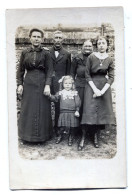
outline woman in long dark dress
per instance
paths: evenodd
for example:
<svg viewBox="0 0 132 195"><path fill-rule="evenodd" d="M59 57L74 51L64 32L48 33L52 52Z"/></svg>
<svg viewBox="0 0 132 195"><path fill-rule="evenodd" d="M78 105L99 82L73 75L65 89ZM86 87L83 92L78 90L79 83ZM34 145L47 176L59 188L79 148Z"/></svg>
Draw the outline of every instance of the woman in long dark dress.
<svg viewBox="0 0 132 195"><path fill-rule="evenodd" d="M81 100L81 106L79 111L80 115L79 120L81 122L83 110L84 96L84 91L86 82L85 75L86 64L88 56L93 52L93 46L91 40L86 40L83 44L81 53L80 53L73 58L71 66L71 74L72 76L75 80L75 85L78 92L79 96ZM78 132L79 136L83 131L85 133L86 130L84 129L87 128L83 125L80 125L77 132ZM79 150L81 149L79 145Z"/></svg>
<svg viewBox="0 0 132 195"><path fill-rule="evenodd" d="M73 58L71 68L71 74L72 76L75 80L75 85L81 100L80 115L80 120L81 122L83 108L84 92L86 82L85 75L86 64L88 56L93 52L93 46L91 40L86 40L83 44L81 53L80 53Z"/></svg>
<svg viewBox="0 0 132 195"><path fill-rule="evenodd" d="M25 141L32 142L42 142L48 140L52 135L52 129L51 108L50 101L47 96L50 94L50 89L51 79L53 71L52 61L49 52L42 48L41 44L43 37L43 32L38 29L32 29L29 35L32 46L29 48L24 50L21 55L20 62L17 73L17 85L18 83L17 93L22 96L22 101L19 121L18 122L18 134L21 139Z"/></svg>
<svg viewBox="0 0 132 195"><path fill-rule="evenodd" d="M94 138L94 145L97 149L99 147L98 140L98 131L103 128L107 124L114 124L114 115L112 107L112 102L111 89L110 87L114 80L114 71L113 62L106 52L107 48L107 42L105 38L103 37L99 37L98 41L97 39L97 44L98 52L95 52L90 55L87 60L85 76L87 82L85 88L84 101L83 108L83 112L81 124L88 127L88 129L92 129ZM81 150L84 147L85 133L84 131L80 144L79 145Z"/></svg>

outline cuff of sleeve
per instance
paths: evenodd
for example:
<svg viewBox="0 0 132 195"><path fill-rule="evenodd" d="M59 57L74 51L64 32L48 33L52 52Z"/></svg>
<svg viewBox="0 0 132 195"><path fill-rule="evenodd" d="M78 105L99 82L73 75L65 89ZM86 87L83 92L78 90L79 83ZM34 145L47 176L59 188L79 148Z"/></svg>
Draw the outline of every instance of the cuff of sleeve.
<svg viewBox="0 0 132 195"><path fill-rule="evenodd" d="M19 85L23 85L23 82L21 81L17 81L17 88Z"/></svg>
<svg viewBox="0 0 132 195"><path fill-rule="evenodd" d="M76 110L77 111L79 112L79 107L77 107Z"/></svg>
<svg viewBox="0 0 132 195"><path fill-rule="evenodd" d="M92 78L87 79L89 78L86 79L87 82L92 81L93 81Z"/></svg>
<svg viewBox="0 0 132 195"><path fill-rule="evenodd" d="M107 83L111 85L112 85L113 81L113 80L108 79Z"/></svg>
<svg viewBox="0 0 132 195"><path fill-rule="evenodd" d="M45 85L51 85L51 79L46 79Z"/></svg>

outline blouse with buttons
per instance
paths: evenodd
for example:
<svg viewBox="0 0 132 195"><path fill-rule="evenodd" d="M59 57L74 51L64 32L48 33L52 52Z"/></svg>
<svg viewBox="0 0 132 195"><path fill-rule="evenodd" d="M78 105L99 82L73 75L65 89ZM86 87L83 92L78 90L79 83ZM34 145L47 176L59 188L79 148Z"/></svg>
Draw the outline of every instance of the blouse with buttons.
<svg viewBox="0 0 132 195"><path fill-rule="evenodd" d="M17 72L17 84L19 85L23 85L24 76L25 72L25 70L32 70L36 69L44 71L44 72L46 75L46 85L51 85L51 79L53 71L53 66L52 61L50 55L50 53L43 48L41 47L35 49L32 47L29 48L24 50L21 55L20 61Z"/></svg>

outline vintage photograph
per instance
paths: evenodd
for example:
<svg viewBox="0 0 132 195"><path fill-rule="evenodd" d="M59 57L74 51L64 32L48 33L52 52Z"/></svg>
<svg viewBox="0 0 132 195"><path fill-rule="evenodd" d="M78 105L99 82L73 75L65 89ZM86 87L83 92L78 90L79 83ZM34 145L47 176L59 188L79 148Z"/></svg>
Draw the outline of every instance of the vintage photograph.
<svg viewBox="0 0 132 195"><path fill-rule="evenodd" d="M18 27L16 31L15 42L17 62L17 94L18 118L19 153L23 157L29 159L54 159L59 156L63 156L66 158L112 158L116 153L116 120L115 105L116 107L115 97L116 93L114 79L115 55L115 36L112 24L107 23L97 24L79 27L79 25L71 27L59 23L55 26L47 27Z"/></svg>
<svg viewBox="0 0 132 195"><path fill-rule="evenodd" d="M124 80L124 45L123 41L124 32L123 9L120 7L101 7L99 8L64 8L7 10L6 16L7 22L7 53L8 75L9 126L9 145L10 167L10 185L11 189L40 189L101 188L126 187L125 132ZM32 179L29 181L29 174Z"/></svg>

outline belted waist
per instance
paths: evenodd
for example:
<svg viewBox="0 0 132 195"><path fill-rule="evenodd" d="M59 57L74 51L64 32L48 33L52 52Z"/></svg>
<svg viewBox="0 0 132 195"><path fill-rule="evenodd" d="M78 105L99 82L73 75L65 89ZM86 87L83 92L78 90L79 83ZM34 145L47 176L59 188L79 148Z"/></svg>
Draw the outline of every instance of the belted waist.
<svg viewBox="0 0 132 195"><path fill-rule="evenodd" d="M107 74L105 73L101 73L103 74L91 74L91 77L94 78L96 77L97 78L105 77Z"/></svg>
<svg viewBox="0 0 132 195"><path fill-rule="evenodd" d="M33 69L27 69L27 72L34 72L32 71L37 72L41 72L45 73L44 69L40 68L37 68Z"/></svg>
<svg viewBox="0 0 132 195"><path fill-rule="evenodd" d="M60 113L74 113L76 111L74 110L62 109L60 109Z"/></svg>
<svg viewBox="0 0 132 195"><path fill-rule="evenodd" d="M38 69L29 69L31 70L27 70L27 74L30 75L34 75L38 74L43 76L44 77L45 77L45 73L44 70Z"/></svg>
<svg viewBox="0 0 132 195"><path fill-rule="evenodd" d="M82 76L77 76L76 79L79 78L77 79L85 80L85 76L80 77Z"/></svg>

